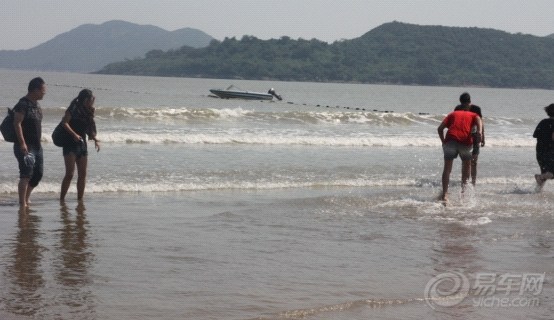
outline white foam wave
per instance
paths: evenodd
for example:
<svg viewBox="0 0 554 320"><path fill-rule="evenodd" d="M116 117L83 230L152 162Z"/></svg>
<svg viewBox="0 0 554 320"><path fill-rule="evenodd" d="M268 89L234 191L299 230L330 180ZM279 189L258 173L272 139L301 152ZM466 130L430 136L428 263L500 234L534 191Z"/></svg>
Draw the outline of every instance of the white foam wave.
<svg viewBox="0 0 554 320"><path fill-rule="evenodd" d="M476 226L488 224L492 222L492 220L488 217L480 217L476 219L469 219L464 221L463 224L467 226Z"/></svg>
<svg viewBox="0 0 554 320"><path fill-rule="evenodd" d="M396 136L388 135L343 136L319 135L308 135L304 133L296 134L292 132L265 132L261 133L251 132L234 132L230 131L201 133L161 132L152 133L140 132L118 132L102 131L99 135L100 140L105 143L144 144L218 144L275 145L331 146L364 147L433 147L440 148L441 144L437 136L431 135L418 135L418 136L402 134ZM535 147L535 140L523 137L505 138L499 138L489 137L487 141L487 147L505 147L526 148ZM43 135L43 142L52 143L50 135Z"/></svg>
<svg viewBox="0 0 554 320"><path fill-rule="evenodd" d="M230 109L214 109L210 108L200 109L176 108L137 109L131 108L117 108L109 111L109 117L118 118L131 118L142 119L165 120L169 119L194 120L194 119L201 120L217 119L240 118L252 113L254 112L240 108ZM99 112L99 116L107 116L108 112Z"/></svg>
<svg viewBox="0 0 554 320"><path fill-rule="evenodd" d="M506 185L515 186L516 190L520 189L522 185L535 185L535 181L533 175L525 176L501 177L489 177L479 178L479 184L498 185Z"/></svg>
<svg viewBox="0 0 554 320"><path fill-rule="evenodd" d="M246 118L250 120L279 121L292 121L310 123L352 123L371 124L394 125L421 123L437 123L441 121L443 116L436 115L407 113L387 113L371 111L306 111L302 110L294 111L282 111L278 112L272 111L246 110L242 108L225 108L221 109L209 108L145 108L141 109L124 107L116 108L98 108L96 112L97 116L103 118L118 118L145 119L165 121L169 119L182 120L238 119L241 118ZM59 114L59 109L55 111Z"/></svg>
<svg viewBox="0 0 554 320"><path fill-rule="evenodd" d="M365 179L339 179L328 181L312 181L306 182L284 181L268 182L246 181L234 182L236 181L229 181L198 183L192 182L188 183L168 182L133 183L125 182L87 182L87 193L93 193L138 192L170 192L193 191L218 190L266 190L279 189L302 188L333 187L368 187L391 186L408 186L417 184L415 180L407 179L392 180L378 179L373 180ZM59 193L59 183L47 182L43 182L33 191L36 193ZM8 194L17 193L17 186L14 184L2 183L0 186L0 194ZM71 188L69 192L76 192Z"/></svg>
<svg viewBox="0 0 554 320"><path fill-rule="evenodd" d="M317 180L311 181L296 181L285 179L281 181L234 181L190 182L184 183L175 181L151 182L96 181L88 181L87 186L87 192L97 193L112 192L169 192L215 190L264 190L298 188L339 187L351 187L355 188L372 187L401 187L434 188L438 182L432 184L422 183L421 179L405 178L389 179L355 178L351 179ZM533 185L533 177L515 177L511 178L495 177L479 178L479 185L504 185L508 186L521 185ZM428 204L434 208L436 203L427 199L399 199L380 204L383 207L391 206L395 207L400 206L419 206L423 203ZM44 181L33 191L40 193L59 193L59 182ZM4 182L0 186L0 194L6 194L17 193L17 184ZM72 188L69 192L75 192Z"/></svg>
<svg viewBox="0 0 554 320"><path fill-rule="evenodd" d="M336 124L340 123L365 124L384 126L437 125L444 119L445 114L436 114L405 112L391 112L356 110L315 110L305 109L276 111L272 110L248 110L241 107L231 108L167 107L134 108L130 107L97 107L96 112L97 118L104 119L157 121L161 122L172 121L206 121L241 120L271 122L292 122L316 124ZM505 127L518 126L532 127L537 124L537 119L527 119L503 117L485 117L484 120L488 125ZM53 117L57 119L63 115L65 107L44 108L43 113L48 117Z"/></svg>
<svg viewBox="0 0 554 320"><path fill-rule="evenodd" d="M107 135L104 140L110 142L141 143L171 143L194 144L236 144L259 145L296 145L319 146L371 146L394 147L421 146L438 146L437 138L421 138L417 140L412 140L408 138L390 137L381 137L377 136L369 137L320 136L290 135L246 133L232 134L194 134L178 135L156 134L122 134L116 133Z"/></svg>

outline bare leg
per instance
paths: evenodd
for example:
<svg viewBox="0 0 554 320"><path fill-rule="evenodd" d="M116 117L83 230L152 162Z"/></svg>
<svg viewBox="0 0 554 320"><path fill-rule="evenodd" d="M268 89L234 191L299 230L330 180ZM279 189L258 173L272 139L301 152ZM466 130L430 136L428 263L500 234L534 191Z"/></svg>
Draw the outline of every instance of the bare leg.
<svg viewBox="0 0 554 320"><path fill-rule="evenodd" d="M65 168L65 175L62 181L61 188L60 200L62 203L65 199L65 197L70 186L73 176L75 167L76 157L73 153L69 153L68 155L64 156Z"/></svg>
<svg viewBox="0 0 554 320"><path fill-rule="evenodd" d="M472 183L475 187L476 183L477 171L477 167L478 155L473 155L473 157L471 161L471 175Z"/></svg>
<svg viewBox="0 0 554 320"><path fill-rule="evenodd" d="M452 170L453 163L453 159L449 160L445 159L444 161L444 165L442 177L442 185L443 191L440 200L446 201L447 199L447 195L449 184L450 175Z"/></svg>
<svg viewBox="0 0 554 320"><path fill-rule="evenodd" d="M28 185L26 193L26 202L27 206L30 206L30 197L32 190L33 192L34 187L30 186L31 185Z"/></svg>
<svg viewBox="0 0 554 320"><path fill-rule="evenodd" d="M78 175L77 186L78 200L82 200L83 199L86 181L87 171L87 163L88 161L87 156L83 156L77 160L77 165Z"/></svg>
<svg viewBox="0 0 554 320"><path fill-rule="evenodd" d="M471 166L471 159L469 160L462 160L462 192L464 192L467 184L467 182L470 176Z"/></svg>
<svg viewBox="0 0 554 320"><path fill-rule="evenodd" d="M29 186L29 182L30 178L20 178L19 184L18 185L19 201L20 207L24 208L28 207L28 198L30 193L29 188L32 192L32 188Z"/></svg>

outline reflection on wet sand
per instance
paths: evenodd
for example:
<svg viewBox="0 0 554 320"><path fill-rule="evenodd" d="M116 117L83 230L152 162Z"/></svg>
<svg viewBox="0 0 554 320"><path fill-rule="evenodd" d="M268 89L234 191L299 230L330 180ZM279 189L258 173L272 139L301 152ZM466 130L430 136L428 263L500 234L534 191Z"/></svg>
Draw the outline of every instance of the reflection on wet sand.
<svg viewBox="0 0 554 320"><path fill-rule="evenodd" d="M481 268L477 263L480 259L479 252L472 242L476 236L475 231L460 223L448 223L441 226L438 231L438 246L433 248L435 269L438 272L445 272L455 270L462 270L466 273L473 273Z"/></svg>
<svg viewBox="0 0 554 320"><path fill-rule="evenodd" d="M90 249L90 242L88 238L88 222L86 218L85 207L83 203L79 203L73 212L65 204L60 207L60 220L61 226L52 230L41 230L41 218L31 211L25 210L19 212L18 227L15 238L11 243L12 248L6 260L5 276L6 288L2 288L0 302L0 319L38 318L73 319L96 319L94 297L90 286L92 282L89 271L94 257ZM4 316L1 312L6 312L14 317Z"/></svg>
<svg viewBox="0 0 554 320"><path fill-rule="evenodd" d="M94 256L89 250L90 245L87 235L88 222L86 218L84 203L80 202L75 209L76 215L72 217L67 206L63 203L60 209L60 219L63 227L59 230L60 240L56 251L58 254L54 261L56 275L55 278L61 290L60 294L57 298L56 304L64 305L71 308L74 314L79 313L81 319L94 314L94 305L92 293L89 285L92 281L89 274L89 269Z"/></svg>
<svg viewBox="0 0 554 320"><path fill-rule="evenodd" d="M448 223L440 225L438 232L438 238L432 252L432 258L434 266L434 278L429 281L426 288L426 297L437 300L429 300L428 304L450 318L463 319L471 319L475 310L468 307L464 300L471 287L469 275L483 268L479 264L481 259L479 250L474 246L473 242L476 236L475 231L460 223Z"/></svg>
<svg viewBox="0 0 554 320"><path fill-rule="evenodd" d="M45 283L43 272L41 264L43 249L38 242L38 238L40 234L39 227L41 219L27 210L23 209L18 211L18 229L13 243L11 244L12 248L5 271L8 284L5 290L6 297L4 299L5 309L13 313L23 315L35 315L40 309L44 303L43 290Z"/></svg>

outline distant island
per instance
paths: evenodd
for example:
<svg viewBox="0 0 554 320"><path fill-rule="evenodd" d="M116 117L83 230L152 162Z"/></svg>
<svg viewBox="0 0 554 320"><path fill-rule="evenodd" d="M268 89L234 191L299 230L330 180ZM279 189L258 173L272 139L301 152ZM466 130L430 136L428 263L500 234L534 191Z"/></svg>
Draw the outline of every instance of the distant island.
<svg viewBox="0 0 554 320"><path fill-rule="evenodd" d="M96 73L154 76L296 81L335 82L441 86L469 86L554 89L554 36L540 37L522 34L514 34L492 29L413 25L399 22L392 22L381 25L358 38L327 43L316 39L308 40L301 39L295 40L285 36L279 39L261 40L251 36L243 36L239 41L235 38L226 38L222 41L212 40L207 47L195 48L186 46L165 51L160 49L147 52L145 57L108 64Z"/></svg>
<svg viewBox="0 0 554 320"><path fill-rule="evenodd" d="M99 24L84 24L29 50L0 50L0 68L48 71L151 76L325 82L446 86L463 86L554 89L554 34L544 37L521 34L514 34L492 29L416 25L398 22L386 23L357 38L329 43L318 40L292 39L286 35L279 39L261 40L253 36L217 40L202 31L190 28L168 31L152 25L142 25L115 20Z"/></svg>
<svg viewBox="0 0 554 320"><path fill-rule="evenodd" d="M51 71L89 72L98 70L110 63L124 60L144 57L147 52L153 50L167 50L184 46L198 48L207 46L213 38L202 31L190 28L185 28L173 31L169 31L150 25L140 25L123 21L113 20L98 25L92 24L85 24L67 32L59 35L40 45L27 50L0 50L0 68Z"/></svg>

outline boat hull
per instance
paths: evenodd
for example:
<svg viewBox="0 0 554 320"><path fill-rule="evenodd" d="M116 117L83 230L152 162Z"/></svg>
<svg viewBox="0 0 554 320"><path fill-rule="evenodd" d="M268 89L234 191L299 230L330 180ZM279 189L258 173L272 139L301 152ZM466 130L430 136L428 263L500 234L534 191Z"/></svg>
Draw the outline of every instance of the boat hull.
<svg viewBox="0 0 554 320"><path fill-rule="evenodd" d="M235 99L258 100L273 100L273 95L265 93L242 91L223 90L211 89L210 92L221 98L228 99Z"/></svg>

